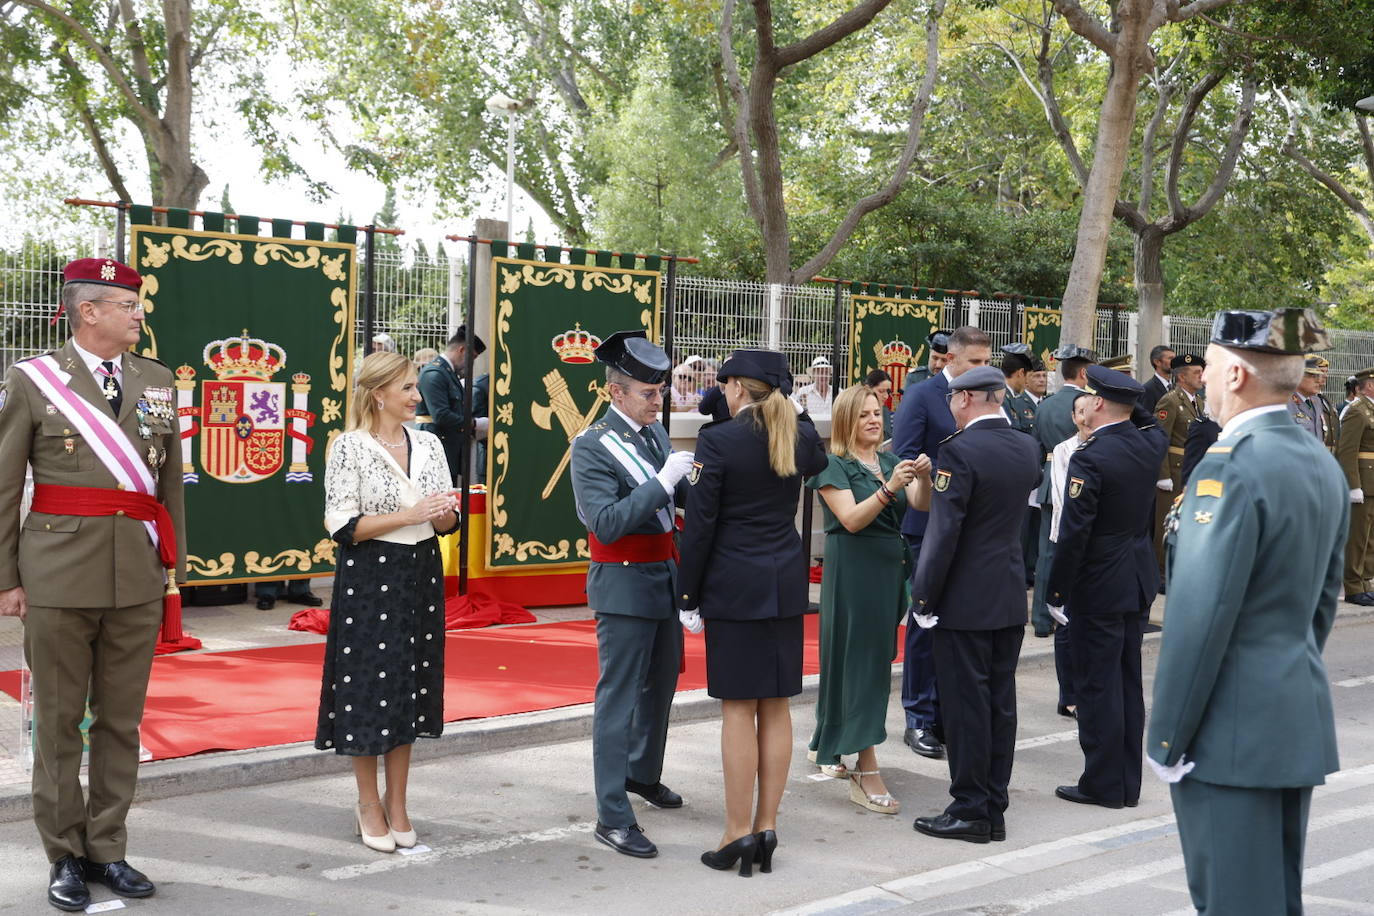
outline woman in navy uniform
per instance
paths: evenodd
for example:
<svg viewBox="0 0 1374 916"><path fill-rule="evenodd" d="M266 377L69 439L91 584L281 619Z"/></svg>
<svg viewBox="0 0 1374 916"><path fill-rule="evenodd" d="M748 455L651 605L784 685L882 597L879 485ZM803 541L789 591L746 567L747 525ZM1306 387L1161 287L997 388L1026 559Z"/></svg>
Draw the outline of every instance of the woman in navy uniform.
<svg viewBox="0 0 1374 916"><path fill-rule="evenodd" d="M708 693L722 702L722 749L727 821L719 849L702 854L704 864L723 870L740 861L740 875L749 876L756 855L763 872L771 871L777 809L785 786L791 754L792 730L788 698L801 692L803 617L807 602L806 552L794 522L803 477L818 473L828 465L821 441L807 415L798 416L789 399L791 377L783 354L771 351L738 349L718 371L734 419L704 425L699 436L681 547L678 598L685 626L699 628L696 610L705 619ZM753 808L755 782L758 787L758 806Z"/></svg>

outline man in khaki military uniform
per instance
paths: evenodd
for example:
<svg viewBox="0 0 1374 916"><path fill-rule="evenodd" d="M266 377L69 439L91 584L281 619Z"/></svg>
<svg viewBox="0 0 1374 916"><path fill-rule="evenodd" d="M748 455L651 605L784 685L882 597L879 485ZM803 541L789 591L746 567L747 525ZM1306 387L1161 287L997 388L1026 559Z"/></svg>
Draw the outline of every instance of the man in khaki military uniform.
<svg viewBox="0 0 1374 916"><path fill-rule="evenodd" d="M1171 507L1175 495L1181 489L1182 469L1189 425L1204 416L1204 406L1199 394L1202 384L1202 374L1205 364L1202 358L1193 353L1175 355L1170 364L1175 384L1155 404L1156 418L1168 441L1168 450L1161 465L1157 482L1154 545L1155 554L1162 574L1164 570L1164 548L1163 541L1164 521Z"/></svg>
<svg viewBox="0 0 1374 916"><path fill-rule="evenodd" d="M147 897L155 885L125 861L125 820L137 779L140 721L170 573L184 579L183 493L171 371L161 363L129 352L141 334L140 275L109 259L82 259L66 266L61 300L74 336L57 351L12 365L0 390L0 592L0 614L24 619L26 660L33 673L34 729L33 815L51 867L48 900L59 909L77 911L89 904L87 880L102 882L124 897ZM79 776L83 746L79 730L88 699L91 708L89 794L84 799ZM33 507L20 528L19 512L26 464L31 464L35 490ZM160 473L170 454L172 471Z"/></svg>
<svg viewBox="0 0 1374 916"><path fill-rule="evenodd" d="M1345 601L1374 607L1374 506L1370 506L1374 499L1374 368L1368 368L1356 373L1355 398L1343 414L1336 457L1345 475L1350 492L1351 509L1344 577Z"/></svg>

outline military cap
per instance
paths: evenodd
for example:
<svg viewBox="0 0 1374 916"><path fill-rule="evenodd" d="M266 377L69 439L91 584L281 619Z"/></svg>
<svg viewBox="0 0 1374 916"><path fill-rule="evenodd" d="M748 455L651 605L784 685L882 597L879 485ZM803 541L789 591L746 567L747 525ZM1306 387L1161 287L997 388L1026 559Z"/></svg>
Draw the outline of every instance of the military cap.
<svg viewBox="0 0 1374 916"><path fill-rule="evenodd" d="M1087 379L1086 392L1117 403L1132 404L1136 402L1144 390L1143 386L1132 377L1122 372L1099 365L1091 365L1086 369Z"/></svg>
<svg viewBox="0 0 1374 916"><path fill-rule="evenodd" d="M1074 360L1080 360L1094 363L1098 362L1098 354L1093 350L1072 344L1060 346L1052 355L1058 361Z"/></svg>
<svg viewBox="0 0 1374 916"><path fill-rule="evenodd" d="M1327 333L1311 309L1286 308L1273 311L1255 311L1235 310L1218 312L1214 318L1210 342L1232 348L1283 355L1298 355L1332 348Z"/></svg>
<svg viewBox="0 0 1374 916"><path fill-rule="evenodd" d="M1358 370L1351 378L1358 383L1367 380L1374 379L1374 367Z"/></svg>
<svg viewBox="0 0 1374 916"><path fill-rule="evenodd" d="M936 330L929 334L926 339L927 343L933 351L943 354L947 353L949 340L953 332L948 330Z"/></svg>
<svg viewBox="0 0 1374 916"><path fill-rule="evenodd" d="M455 330L449 342L457 341L465 344L470 342L474 355L480 355L486 351L486 345L478 335L469 335L465 324L460 324Z"/></svg>
<svg viewBox="0 0 1374 916"><path fill-rule="evenodd" d="M785 355L777 351L758 349L738 349L733 352L721 366L717 374L717 380L723 382L732 377L742 377L755 379L778 389L784 395L790 395L792 387L792 375Z"/></svg>
<svg viewBox="0 0 1374 916"><path fill-rule="evenodd" d="M1316 376L1324 373L1328 371L1330 365L1329 361L1322 357L1316 356L1309 356L1305 362L1305 366L1304 373Z"/></svg>
<svg viewBox="0 0 1374 916"><path fill-rule="evenodd" d="M1120 354L1100 361L1099 365L1129 373L1132 366L1132 356L1129 354Z"/></svg>
<svg viewBox="0 0 1374 916"><path fill-rule="evenodd" d="M1003 374L999 369L988 366L980 366L968 370L950 382L949 387L951 391L999 391L1006 388L1006 382Z"/></svg>
<svg viewBox="0 0 1374 916"><path fill-rule="evenodd" d="M1171 360L1170 367L1173 371L1192 366L1205 367L1205 362L1200 356L1190 353L1178 354Z"/></svg>
<svg viewBox="0 0 1374 916"><path fill-rule="evenodd" d="M597 359L636 380L648 384L657 384L664 381L671 367L671 362L665 351L647 339L647 333L642 330L626 330L612 333L593 351Z"/></svg>
<svg viewBox="0 0 1374 916"><path fill-rule="evenodd" d="M1029 371L1034 371L1034 363L1029 346L1021 341L1002 346L1000 350L1003 355L1001 362L1003 369L1013 372L1023 368Z"/></svg>
<svg viewBox="0 0 1374 916"><path fill-rule="evenodd" d="M107 258L83 258L69 262L63 269L64 283L88 283L122 288L136 292L140 291L142 278L134 269L120 262Z"/></svg>

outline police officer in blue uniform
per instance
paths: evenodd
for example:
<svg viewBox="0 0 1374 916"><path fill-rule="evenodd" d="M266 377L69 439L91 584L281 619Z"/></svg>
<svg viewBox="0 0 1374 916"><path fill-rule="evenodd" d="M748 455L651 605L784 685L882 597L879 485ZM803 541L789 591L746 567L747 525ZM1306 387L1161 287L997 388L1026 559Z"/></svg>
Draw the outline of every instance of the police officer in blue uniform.
<svg viewBox="0 0 1374 916"><path fill-rule="evenodd" d="M626 792L635 792L656 808L681 808L682 798L660 782L669 716L682 654L682 633L675 610L675 508L685 505L689 488L684 478L693 464L690 452L673 452L666 432L657 419L671 362L663 350L649 341L643 331L621 331L607 337L594 353L604 364L612 403L604 415L574 440L571 457L571 474L578 516L587 527L591 556L587 577L588 605L595 611L599 667L593 715L593 761L597 806L596 839L623 854L641 858L657 856L657 850L638 825Z"/></svg>
<svg viewBox="0 0 1374 916"><path fill-rule="evenodd" d="M1028 436L1011 428L1001 409L1006 388L1001 370L985 366L970 369L950 382L950 409L961 430L943 444L933 482L928 527L911 589L917 625L931 635L951 779L949 806L939 816L916 818L914 829L926 835L979 843L1005 839L1005 818L1016 731L1015 671L1025 630L1026 605L1019 525L1027 494L1037 485L1041 471L1037 446Z"/></svg>
<svg viewBox="0 0 1374 916"><path fill-rule="evenodd" d="M465 326L460 326L448 341L445 351L421 368L417 383L422 399L416 410L418 428L435 434L442 440L449 469L455 484L468 465L467 445L472 426L467 415L464 375L469 337ZM474 387L473 416L485 416L487 395L482 376ZM474 356L485 352L485 343L474 334L471 341Z"/></svg>
<svg viewBox="0 0 1374 916"><path fill-rule="evenodd" d="M1168 447L1163 434L1139 405L1144 387L1127 374L1093 364L1087 368L1088 423L1094 432L1070 458L1058 536L1047 582L1047 601L1069 618L1068 634L1074 672L1080 745L1086 762L1077 784L1058 786L1056 796L1069 801L1115 808L1138 804L1141 780L1144 709L1141 675L1141 640L1159 584L1150 540L1155 477Z"/></svg>

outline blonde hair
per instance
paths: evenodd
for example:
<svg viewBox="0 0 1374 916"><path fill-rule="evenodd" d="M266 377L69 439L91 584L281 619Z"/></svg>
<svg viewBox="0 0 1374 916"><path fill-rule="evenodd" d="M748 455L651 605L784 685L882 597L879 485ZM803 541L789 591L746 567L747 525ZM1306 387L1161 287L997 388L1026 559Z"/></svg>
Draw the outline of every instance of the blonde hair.
<svg viewBox="0 0 1374 916"><path fill-rule="evenodd" d="M835 399L832 409L832 425L830 451L837 456L844 458L851 457L854 443L858 433L859 418L868 397L878 400L876 392L865 384L858 384L845 389Z"/></svg>
<svg viewBox="0 0 1374 916"><path fill-rule="evenodd" d="M791 477L797 473L796 455L797 415L792 403L777 389L762 381L745 377L735 377L748 395L753 406L750 419L756 427L766 430L768 435L770 467L781 478Z"/></svg>
<svg viewBox="0 0 1374 916"><path fill-rule="evenodd" d="M361 430L370 431L377 419L379 411L376 400L377 392L409 374L415 374L415 369L410 359L398 352L380 351L365 356L358 373L348 414L347 430Z"/></svg>

